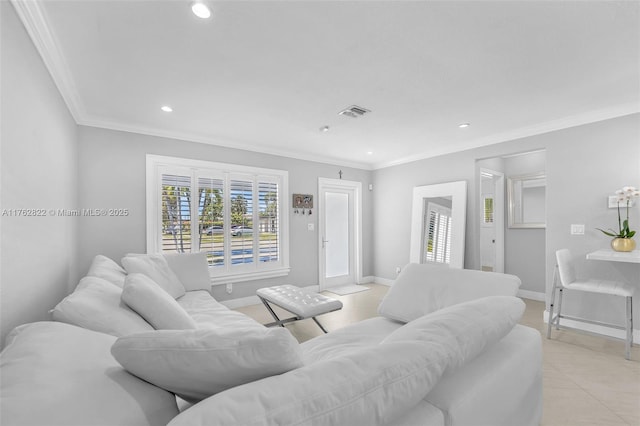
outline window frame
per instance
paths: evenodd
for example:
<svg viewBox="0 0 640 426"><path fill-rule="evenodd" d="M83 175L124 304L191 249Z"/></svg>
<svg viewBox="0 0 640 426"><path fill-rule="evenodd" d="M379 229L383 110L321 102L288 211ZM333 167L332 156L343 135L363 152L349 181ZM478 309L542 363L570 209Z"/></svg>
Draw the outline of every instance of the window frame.
<svg viewBox="0 0 640 426"><path fill-rule="evenodd" d="M277 261L263 263L255 260L255 253L259 253L259 232L253 232L253 242L254 262L236 265L231 264L230 252L231 240L225 235L224 243L225 261L223 266L208 266L212 285L220 285L235 282L249 281L288 275L290 271L289 258L289 226L287 202L289 198L287 171L234 164L147 154L146 159L146 239L147 253L162 253L162 175L170 173L181 175L190 176L192 193L196 190L199 177L223 177L225 189L229 189L230 181L237 178L251 179L253 186L252 196L254 205L252 211L254 227L259 224L259 182L269 182L278 184L278 243L279 255ZM197 247L200 236L198 232L198 206L192 197L191 212L192 248ZM230 220L230 191L225 190L224 195L225 222Z"/></svg>

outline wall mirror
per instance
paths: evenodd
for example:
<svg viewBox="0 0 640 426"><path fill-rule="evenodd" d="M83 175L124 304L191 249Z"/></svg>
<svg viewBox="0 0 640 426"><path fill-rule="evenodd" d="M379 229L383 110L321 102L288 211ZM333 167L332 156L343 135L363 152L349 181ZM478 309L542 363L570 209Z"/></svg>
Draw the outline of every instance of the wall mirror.
<svg viewBox="0 0 640 426"><path fill-rule="evenodd" d="M464 262L466 215L466 180L447 183L414 187L413 194L410 257L410 263L429 263L440 264L454 268L464 268Z"/></svg>
<svg viewBox="0 0 640 426"><path fill-rule="evenodd" d="M546 224L545 215L546 210L545 205L546 177L545 173L537 173L533 174L509 177L507 181L508 213L508 226L511 228L545 228Z"/></svg>

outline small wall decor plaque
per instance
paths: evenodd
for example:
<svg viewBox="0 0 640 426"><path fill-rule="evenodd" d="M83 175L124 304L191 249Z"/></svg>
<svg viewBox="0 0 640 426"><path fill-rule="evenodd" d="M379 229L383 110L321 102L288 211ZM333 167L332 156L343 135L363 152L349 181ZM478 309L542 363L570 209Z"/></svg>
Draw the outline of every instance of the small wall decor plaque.
<svg viewBox="0 0 640 426"><path fill-rule="evenodd" d="M307 214L311 215L313 206L313 195L309 194L293 194L293 203L294 213L299 214Z"/></svg>

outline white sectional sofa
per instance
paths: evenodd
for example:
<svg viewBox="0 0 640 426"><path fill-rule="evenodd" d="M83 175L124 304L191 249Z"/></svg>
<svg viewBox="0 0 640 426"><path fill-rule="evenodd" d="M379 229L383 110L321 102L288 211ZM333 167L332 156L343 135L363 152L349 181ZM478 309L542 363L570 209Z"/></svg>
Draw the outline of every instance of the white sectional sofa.
<svg viewBox="0 0 640 426"><path fill-rule="evenodd" d="M1 425L312 425L539 425L542 411L541 339L536 330L517 324L525 305L515 295L520 283L516 276L411 264L404 269L379 306L380 315L298 344L286 328L267 328L239 312L229 310L210 296L206 260L200 255L180 255L163 258L144 256L123 261L127 270L99 255L77 289L52 310L53 320L22 325L10 333L0 359L1 394L0 421Z"/></svg>

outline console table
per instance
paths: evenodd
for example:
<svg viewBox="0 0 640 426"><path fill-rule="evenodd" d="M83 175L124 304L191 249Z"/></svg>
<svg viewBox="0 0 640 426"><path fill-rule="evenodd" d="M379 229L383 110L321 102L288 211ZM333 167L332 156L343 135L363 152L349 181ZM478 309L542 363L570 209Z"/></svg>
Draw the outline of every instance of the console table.
<svg viewBox="0 0 640 426"><path fill-rule="evenodd" d="M635 250L631 252L617 252L611 249L602 249L587 254L586 258L590 260L599 260L620 262L633 263L640 263L640 250Z"/></svg>

